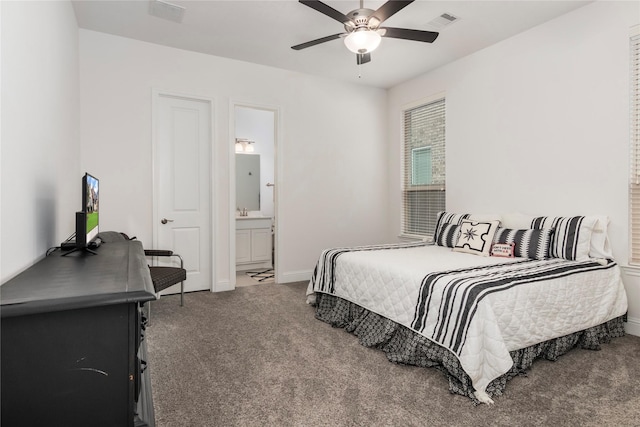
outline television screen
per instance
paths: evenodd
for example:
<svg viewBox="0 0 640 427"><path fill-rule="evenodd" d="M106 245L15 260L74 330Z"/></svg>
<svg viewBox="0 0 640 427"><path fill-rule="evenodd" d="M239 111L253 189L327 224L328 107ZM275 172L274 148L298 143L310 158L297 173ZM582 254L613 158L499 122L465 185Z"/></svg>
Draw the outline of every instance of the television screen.
<svg viewBox="0 0 640 427"><path fill-rule="evenodd" d="M88 243L96 237L99 231L99 180L88 173L83 177L83 211L85 214L86 219L85 224L86 243Z"/></svg>
<svg viewBox="0 0 640 427"><path fill-rule="evenodd" d="M83 249L97 237L99 230L99 180L86 172L82 179L82 211L76 213L76 248Z"/></svg>
<svg viewBox="0 0 640 427"><path fill-rule="evenodd" d="M98 254L89 248L95 249L100 246L101 240L97 239L99 232L99 179L87 173L82 178L82 210L76 212L75 231L75 243L70 238L61 244L62 249L68 251L63 256L79 251L83 253L87 252L93 254Z"/></svg>

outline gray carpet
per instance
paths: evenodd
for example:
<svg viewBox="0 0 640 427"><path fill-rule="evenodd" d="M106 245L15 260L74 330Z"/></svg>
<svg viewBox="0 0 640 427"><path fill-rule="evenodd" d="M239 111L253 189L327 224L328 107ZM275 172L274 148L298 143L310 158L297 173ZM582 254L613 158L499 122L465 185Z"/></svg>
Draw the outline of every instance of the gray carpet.
<svg viewBox="0 0 640 427"><path fill-rule="evenodd" d="M497 397L495 406L474 406L468 398L448 393L448 382L438 370L391 364L381 351L362 347L353 335L314 319L314 310L303 301L306 282L282 285L272 284L246 287L223 293L202 292L186 294L184 307L179 307L179 296L166 296L152 303L152 324L147 334L154 403L157 427L198 426L450 426L640 426L640 337L631 336L615 339L600 351L574 349L555 362L537 360L526 377L518 377L509 382L504 396Z"/></svg>

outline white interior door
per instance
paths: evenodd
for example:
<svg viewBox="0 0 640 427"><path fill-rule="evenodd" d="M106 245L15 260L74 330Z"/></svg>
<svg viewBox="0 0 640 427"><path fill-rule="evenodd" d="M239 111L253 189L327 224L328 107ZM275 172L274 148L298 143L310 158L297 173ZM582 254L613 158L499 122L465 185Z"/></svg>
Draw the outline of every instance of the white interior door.
<svg viewBox="0 0 640 427"><path fill-rule="evenodd" d="M154 147L154 246L158 249L170 249L181 255L188 273L184 291L210 290L212 281L211 190L211 105L209 101L162 94L158 94L153 98L156 105ZM179 285L167 289L166 293L179 292ZM163 259L157 259L156 265L168 262Z"/></svg>

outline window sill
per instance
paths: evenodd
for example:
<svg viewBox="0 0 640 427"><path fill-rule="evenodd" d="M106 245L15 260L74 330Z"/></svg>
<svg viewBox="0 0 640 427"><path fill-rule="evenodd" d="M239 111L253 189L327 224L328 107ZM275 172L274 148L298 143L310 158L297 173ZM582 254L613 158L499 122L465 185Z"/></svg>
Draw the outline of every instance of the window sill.
<svg viewBox="0 0 640 427"><path fill-rule="evenodd" d="M433 241L432 237L421 236L417 235L411 235L401 234L397 236L399 237L398 238L403 241L420 241L431 242Z"/></svg>
<svg viewBox="0 0 640 427"><path fill-rule="evenodd" d="M631 276L635 276L640 277L640 265L620 265L621 269L627 274Z"/></svg>

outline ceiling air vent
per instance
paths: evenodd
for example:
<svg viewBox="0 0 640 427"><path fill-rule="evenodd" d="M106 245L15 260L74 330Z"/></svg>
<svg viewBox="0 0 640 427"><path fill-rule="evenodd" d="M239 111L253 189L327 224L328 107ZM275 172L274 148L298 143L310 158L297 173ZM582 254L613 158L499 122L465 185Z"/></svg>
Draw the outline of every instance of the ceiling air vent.
<svg viewBox="0 0 640 427"><path fill-rule="evenodd" d="M457 22L460 18L450 13L444 13L426 24L437 30L441 30L452 23Z"/></svg>
<svg viewBox="0 0 640 427"><path fill-rule="evenodd" d="M178 23L181 23L184 15L185 7L184 7L160 0L151 0L149 3L149 14L160 18Z"/></svg>

